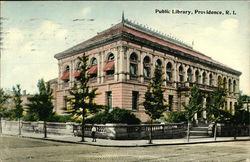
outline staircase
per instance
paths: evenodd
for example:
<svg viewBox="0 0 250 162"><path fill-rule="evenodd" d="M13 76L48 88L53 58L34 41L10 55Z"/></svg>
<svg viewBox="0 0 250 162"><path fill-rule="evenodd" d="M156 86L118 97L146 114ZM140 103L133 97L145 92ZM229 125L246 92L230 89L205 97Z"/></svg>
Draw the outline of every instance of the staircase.
<svg viewBox="0 0 250 162"><path fill-rule="evenodd" d="M208 126L203 125L201 126L196 126L191 128L190 131L190 138L206 138L210 137L208 134Z"/></svg>

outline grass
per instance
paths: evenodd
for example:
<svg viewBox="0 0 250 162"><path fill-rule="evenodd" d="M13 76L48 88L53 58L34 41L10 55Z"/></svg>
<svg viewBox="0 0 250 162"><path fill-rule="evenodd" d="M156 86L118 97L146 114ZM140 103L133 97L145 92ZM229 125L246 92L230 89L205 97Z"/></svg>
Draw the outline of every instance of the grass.
<svg viewBox="0 0 250 162"><path fill-rule="evenodd" d="M71 162L108 161L106 162L115 161L132 161L136 162L145 161L226 161L224 162L233 161L245 161L246 159L250 159L250 141L227 143L199 144L194 145L176 146L140 147L119 148L107 147L101 147L85 145L63 143L32 139L6 136L0 136L0 162Z"/></svg>

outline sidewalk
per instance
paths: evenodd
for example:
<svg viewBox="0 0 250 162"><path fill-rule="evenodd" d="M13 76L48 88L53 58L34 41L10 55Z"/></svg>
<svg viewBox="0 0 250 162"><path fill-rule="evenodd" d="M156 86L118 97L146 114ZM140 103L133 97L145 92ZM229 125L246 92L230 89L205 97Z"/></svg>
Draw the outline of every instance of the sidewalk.
<svg viewBox="0 0 250 162"><path fill-rule="evenodd" d="M82 137L76 137L68 135L57 135L47 134L48 138L43 138L44 134L35 133L31 133L23 132L21 136L22 137L27 138L31 138L45 140L61 142L67 143L84 144L97 146L108 147L142 147L151 146L172 145L176 145L197 144L207 143L224 142L231 142L235 141L233 137L217 137L217 141L214 141L213 137L209 138L191 138L189 142L188 144L186 138L176 139L153 139L153 144L148 144L148 140L117 140L101 139L97 139L97 142L92 142L92 138L85 137L85 142L80 142L81 138ZM250 141L250 136L245 136L247 137L237 137L237 141ZM3 135L12 136L18 136L18 134L17 133L7 132L3 132L2 136Z"/></svg>

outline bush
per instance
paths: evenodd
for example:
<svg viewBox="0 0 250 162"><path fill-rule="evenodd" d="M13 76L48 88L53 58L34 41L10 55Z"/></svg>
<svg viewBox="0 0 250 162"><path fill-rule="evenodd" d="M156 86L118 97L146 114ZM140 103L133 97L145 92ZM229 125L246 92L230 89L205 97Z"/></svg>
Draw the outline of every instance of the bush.
<svg viewBox="0 0 250 162"><path fill-rule="evenodd" d="M119 108L118 109L117 107L110 110L106 110L101 112L97 114L92 117L86 119L86 123L104 124L109 123L118 123L135 124L139 124L141 121L133 114L128 110Z"/></svg>
<svg viewBox="0 0 250 162"><path fill-rule="evenodd" d="M187 120L185 117L185 112L171 112L169 113L168 113L166 118L164 119L168 122L171 123L175 123L186 122Z"/></svg>
<svg viewBox="0 0 250 162"><path fill-rule="evenodd" d="M56 114L54 115L47 121L52 122L60 122L64 123L69 122L76 122L76 120L71 117L73 116L69 115L58 115Z"/></svg>

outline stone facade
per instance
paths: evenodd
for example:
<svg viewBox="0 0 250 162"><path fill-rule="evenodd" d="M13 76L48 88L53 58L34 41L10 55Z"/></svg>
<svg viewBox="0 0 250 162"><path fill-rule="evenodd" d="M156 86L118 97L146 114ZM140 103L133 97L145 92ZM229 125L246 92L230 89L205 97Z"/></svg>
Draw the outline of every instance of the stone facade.
<svg viewBox="0 0 250 162"><path fill-rule="evenodd" d="M239 90L239 77L241 73L224 65L201 53L195 50L190 46L144 27L123 19L122 22L100 33L96 36L65 51L55 55L55 57L58 61L59 72L57 81L51 82L51 86L54 90L54 103L56 112L63 112L68 108L64 98L69 95L69 90L77 80L77 68L79 64L78 56L86 55L89 56L89 63L91 76L90 87L98 87L99 94L96 99L97 103L128 109L134 112L142 121L146 121L148 118L142 105L144 94L146 90L154 71L156 64L162 67L164 73L163 77L167 80L163 83L166 87L165 98L172 105L170 111L180 111L185 110L181 103L186 102L187 104L189 94L188 87L196 85L203 91L211 91L218 86L219 79L223 82L225 87L229 91L225 108L233 112Z"/></svg>

